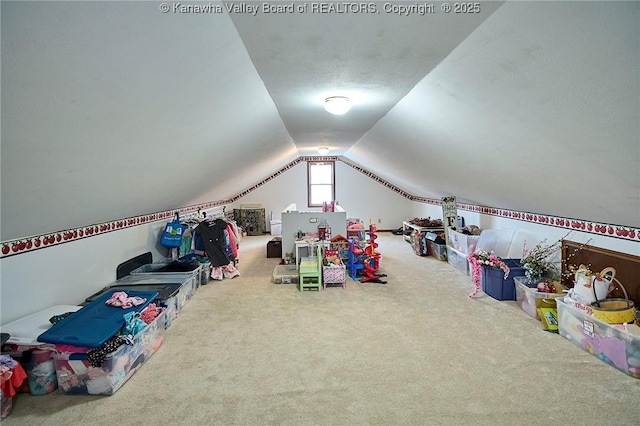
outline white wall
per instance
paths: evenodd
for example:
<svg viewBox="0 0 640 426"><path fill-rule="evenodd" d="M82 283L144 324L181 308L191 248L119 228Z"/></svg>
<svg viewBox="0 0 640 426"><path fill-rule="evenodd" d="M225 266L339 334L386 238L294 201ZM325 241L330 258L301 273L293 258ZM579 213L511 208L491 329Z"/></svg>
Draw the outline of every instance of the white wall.
<svg viewBox="0 0 640 426"><path fill-rule="evenodd" d="M295 248L296 234L299 230L304 233L314 232L318 233L318 226L324 222L330 229L332 238L338 235L342 235L343 237L347 237L347 221L346 212L311 212L298 210L298 211L282 213L282 258L286 258L286 253L295 253ZM316 222L310 223L310 218L314 218Z"/></svg>
<svg viewBox="0 0 640 426"><path fill-rule="evenodd" d="M162 220L0 259L1 282L0 291L0 323L5 323L56 304L79 304L87 297L114 281L117 265L128 259L148 251L152 251L154 260L167 255L167 250L157 244L166 221ZM347 212L347 217L359 217L364 220L382 218L380 229L394 229L400 227L403 220L414 217L442 218L442 210L440 206L410 201L341 162L336 162L337 199ZM306 179L306 163L301 163L257 189L235 204L260 202L279 219L281 211L293 202L306 207ZM471 212L459 209L459 215L464 216L467 224L476 224L485 229L515 229L530 232L551 243L565 236L568 230L560 228ZM640 243L581 232L573 232L568 239L582 243L589 241L591 245L640 256Z"/></svg>
<svg viewBox="0 0 640 426"><path fill-rule="evenodd" d="M116 280L116 269L119 264L140 254L151 251L155 261L168 255L167 249L158 245L159 237L165 225L165 220L124 229L1 259L0 325L54 305L80 304L89 296Z"/></svg>
<svg viewBox="0 0 640 426"><path fill-rule="evenodd" d="M412 202L411 218L412 217L426 218L429 217L433 219L443 219L443 214L441 205L434 205L418 202Z"/></svg>
<svg viewBox="0 0 640 426"><path fill-rule="evenodd" d="M482 215L476 213L459 210L459 215L464 216L467 224L477 224L482 229L515 229L532 233L538 236L542 239L546 238L548 243L552 243L563 238L580 243L587 243L589 245L631 254L633 255L640 256L640 242L620 239L562 228L527 222L520 221L496 216Z"/></svg>
<svg viewBox="0 0 640 426"><path fill-rule="evenodd" d="M540 240L546 239L549 244L564 238L579 243L588 243L589 245L640 256L640 242L608 237L585 232L573 231L563 228L528 222L496 216L480 214L480 213L458 209L458 216L464 217L466 225L476 225L483 229L507 229L523 231L538 236ZM413 215L417 217L423 217L442 218L442 210L440 206L429 205L424 203L414 203Z"/></svg>
<svg viewBox="0 0 640 426"><path fill-rule="evenodd" d="M154 260L167 256L167 250L157 244L166 221L163 220L66 243L1 259L0 314L0 323L5 323L56 304L76 304L115 280L115 273L117 265L128 259L148 251L152 251ZM358 217L366 221L380 219L379 229L394 229L400 227L403 220L411 216L412 202L406 199L338 160L336 166L336 197L347 213L347 217ZM281 213L290 203L297 203L299 210L321 210L307 208L306 183L307 173L306 162L302 162L231 205L227 206L227 210L237 208L243 203L263 203L267 213L267 227L269 227L269 213L273 210L274 218L281 219Z"/></svg>
<svg viewBox="0 0 640 426"><path fill-rule="evenodd" d="M339 204L346 212L348 218L360 218L368 225L370 220L374 221L380 230L388 230L400 228L403 221L412 215L412 202L342 162L336 160L335 165L336 198ZM265 207L267 219L267 230L269 230L269 220L271 211L274 219L281 219L281 213L290 203L296 203L298 211L320 211L320 208L307 208L307 195L306 191L307 173L307 162L301 162L284 173L276 177L241 199L230 205L229 208L239 208L242 203L262 203Z"/></svg>

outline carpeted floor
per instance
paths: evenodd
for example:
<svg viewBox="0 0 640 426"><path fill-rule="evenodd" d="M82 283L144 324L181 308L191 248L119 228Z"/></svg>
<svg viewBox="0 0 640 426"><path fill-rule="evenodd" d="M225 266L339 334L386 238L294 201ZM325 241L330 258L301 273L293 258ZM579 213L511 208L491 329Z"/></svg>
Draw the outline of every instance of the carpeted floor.
<svg viewBox="0 0 640 426"><path fill-rule="evenodd" d="M388 284L361 283L348 279L346 291L339 287L300 293L293 284L272 284L270 278L278 259L266 259L266 244L270 237L244 237L240 248L240 278L209 283L198 290L165 334L163 346L114 396L64 395L57 392L43 396L17 395L13 412L3 423L10 425L132 425L136 424L207 425L635 425L640 424L640 381L622 373L573 345L561 336L543 331L538 323L511 302L499 302L487 296L470 299L471 280L443 261L416 256L402 237L382 232L378 240L382 272L387 273Z"/></svg>

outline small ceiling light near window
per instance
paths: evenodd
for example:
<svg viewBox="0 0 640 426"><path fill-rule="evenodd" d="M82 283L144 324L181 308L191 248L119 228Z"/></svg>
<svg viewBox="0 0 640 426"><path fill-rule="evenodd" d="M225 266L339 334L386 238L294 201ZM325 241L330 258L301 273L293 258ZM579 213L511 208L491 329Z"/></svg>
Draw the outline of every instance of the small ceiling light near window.
<svg viewBox="0 0 640 426"><path fill-rule="evenodd" d="M350 100L348 97L340 96L326 97L324 106L326 111L332 114L337 115L342 115L348 112L351 109Z"/></svg>
<svg viewBox="0 0 640 426"><path fill-rule="evenodd" d="M329 149L328 147L319 147L318 149L318 153L323 156L328 154L330 150Z"/></svg>

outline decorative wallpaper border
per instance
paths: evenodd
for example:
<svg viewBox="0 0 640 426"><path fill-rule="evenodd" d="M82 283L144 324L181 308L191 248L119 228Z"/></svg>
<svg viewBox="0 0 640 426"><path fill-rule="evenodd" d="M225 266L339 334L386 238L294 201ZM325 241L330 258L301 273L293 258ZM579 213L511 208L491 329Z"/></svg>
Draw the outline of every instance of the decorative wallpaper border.
<svg viewBox="0 0 640 426"><path fill-rule="evenodd" d="M171 219L177 211L182 215L208 209L219 206L230 204L229 200L226 201L219 201L184 207L167 211L148 214L75 228L29 237L6 241L3 241L0 250L0 259L23 253L54 246L69 242L75 241L111 232L158 221Z"/></svg>
<svg viewBox="0 0 640 426"><path fill-rule="evenodd" d="M368 177L381 184L402 196L406 198L411 199L412 195L383 179L370 171L348 161L341 159L341 161L355 170L356 170Z"/></svg>
<svg viewBox="0 0 640 426"><path fill-rule="evenodd" d="M503 217L511 219L551 226L593 234L635 241L640 241L640 228L635 228L576 219L528 212L522 212L506 209L475 205L471 204L458 203L457 208L486 215Z"/></svg>
<svg viewBox="0 0 640 426"><path fill-rule="evenodd" d="M298 157L297 159L289 163L280 169L256 184L231 198L229 202L234 202L250 193L277 177L281 175L295 166L300 163L307 160L310 157ZM331 161L337 158L335 157L316 157L321 158L325 161Z"/></svg>
<svg viewBox="0 0 640 426"><path fill-rule="evenodd" d="M258 183L227 200L216 201L122 219L34 236L1 242L0 253L0 259L66 243L152 222L171 219L176 212L183 215L226 205L235 202L250 193L302 162L309 161L340 161L360 172L391 190L412 201L434 205L441 205L441 200L414 196L386 181L370 171L336 156L301 156L278 170ZM459 209L486 215L497 216L527 222L579 231L609 237L633 241L640 241L640 228L634 228L562 217L510 210L506 209L461 203L457 203Z"/></svg>

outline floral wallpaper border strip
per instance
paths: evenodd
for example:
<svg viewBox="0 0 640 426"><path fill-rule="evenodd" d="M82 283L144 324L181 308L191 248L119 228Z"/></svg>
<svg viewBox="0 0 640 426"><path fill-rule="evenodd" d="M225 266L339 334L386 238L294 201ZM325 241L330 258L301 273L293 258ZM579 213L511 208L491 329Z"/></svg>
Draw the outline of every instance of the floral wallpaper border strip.
<svg viewBox="0 0 640 426"><path fill-rule="evenodd" d="M258 183L227 200L216 201L133 217L28 237L1 242L0 253L0 259L49 247L153 222L172 218L176 211L182 215L229 204L238 200L289 170L296 165L305 161L341 161L351 167L402 196L414 201L434 205L441 205L441 200L414 196L365 169L336 156L302 156L289 163ZM561 217L462 203L458 203L457 207L463 210L528 222L580 231L610 237L634 241L640 241L640 229Z"/></svg>

